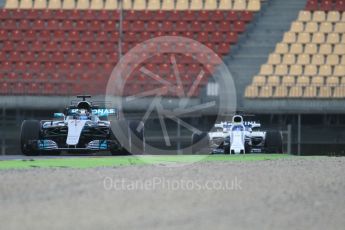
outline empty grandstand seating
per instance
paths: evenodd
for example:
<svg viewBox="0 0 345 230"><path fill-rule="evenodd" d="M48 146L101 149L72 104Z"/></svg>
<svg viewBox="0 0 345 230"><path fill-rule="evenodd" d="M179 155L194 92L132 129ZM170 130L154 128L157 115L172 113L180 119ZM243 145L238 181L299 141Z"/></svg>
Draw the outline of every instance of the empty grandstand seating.
<svg viewBox="0 0 345 230"><path fill-rule="evenodd" d="M253 78L251 85L246 88L245 93L245 97L250 98L303 98L307 99L314 98L345 98L344 83L342 80L345 75L345 67L343 62L345 51L345 23L344 0L339 0L335 1L329 0L308 0L306 6L306 10L300 12L296 21L291 24L290 30L284 34L282 42L277 44L274 52L269 57L267 63L262 66L258 75Z"/></svg>
<svg viewBox="0 0 345 230"><path fill-rule="evenodd" d="M230 45L238 42L238 34L245 32L246 26L253 18L253 14L261 8L260 0L125 0L121 1L111 0L7 0L4 8L0 10L0 74L7 77L1 78L0 94L6 94L13 91L14 94L37 94L56 95L75 94L88 88L87 81L97 80L97 84L102 87L92 87L93 93L98 94L104 94L104 87L107 80L119 59L118 48L120 21L120 9L124 10L122 26L123 32L121 49L123 55L138 43L154 37L168 35L183 36L197 40L215 51L218 56L227 55L230 51ZM163 50L170 46L176 47L176 51L186 52L186 56L179 56L178 68L186 85L191 85L201 69L206 67L198 63L195 58L206 60L210 69L214 69L213 53L199 53L193 48L194 44L162 43L148 47L149 54L158 49ZM164 78L175 81L173 71L165 61L169 61L169 57L154 57L145 61L144 65L152 66L153 70ZM134 71L128 86L139 91L143 89L140 79L148 79L147 75L143 78L140 72ZM202 80L203 85L208 81ZM20 79L26 79L23 83ZM177 96L169 92L171 96ZM6 81L11 78L11 82Z"/></svg>

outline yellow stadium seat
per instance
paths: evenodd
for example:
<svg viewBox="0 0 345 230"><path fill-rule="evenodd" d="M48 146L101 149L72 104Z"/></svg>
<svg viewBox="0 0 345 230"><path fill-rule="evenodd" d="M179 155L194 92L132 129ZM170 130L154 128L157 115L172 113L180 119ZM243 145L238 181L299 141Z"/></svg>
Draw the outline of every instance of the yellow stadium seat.
<svg viewBox="0 0 345 230"><path fill-rule="evenodd" d="M118 2L113 0L105 0L104 7L105 10L113 10L118 9Z"/></svg>
<svg viewBox="0 0 345 230"><path fill-rule="evenodd" d="M345 22L338 22L340 23L336 23L335 26L334 32L336 33L340 33L344 34L345 32Z"/></svg>
<svg viewBox="0 0 345 230"><path fill-rule="evenodd" d="M175 8L175 0L163 0L162 5L162 10L174 10Z"/></svg>
<svg viewBox="0 0 345 230"><path fill-rule="evenodd" d="M295 85L295 77L293 76L284 76L282 79L282 85L289 86Z"/></svg>
<svg viewBox="0 0 345 230"><path fill-rule="evenodd" d="M133 5L132 4L132 0L122 0L122 9L127 10L132 10ZM121 1L120 2L121 4Z"/></svg>
<svg viewBox="0 0 345 230"><path fill-rule="evenodd" d="M176 10L188 10L189 8L189 1L187 0L177 0L176 5Z"/></svg>
<svg viewBox="0 0 345 230"><path fill-rule="evenodd" d="M267 80L267 85L275 86L280 84L280 77L273 75L274 76L269 76Z"/></svg>
<svg viewBox="0 0 345 230"><path fill-rule="evenodd" d="M104 8L103 1L104 0L91 0L90 7L90 9L95 10L100 10ZM113 1L116 2L117 5L117 1ZM116 6L115 10L117 8Z"/></svg>
<svg viewBox="0 0 345 230"><path fill-rule="evenodd" d="M304 30L304 26L302 22L296 21L292 23L290 29L291 32L296 32L294 33L298 32L302 32Z"/></svg>
<svg viewBox="0 0 345 230"><path fill-rule="evenodd" d="M159 0L149 0L148 2L147 9L150 10L160 10L161 8L161 1Z"/></svg>
<svg viewBox="0 0 345 230"><path fill-rule="evenodd" d="M272 87L267 85L262 87L261 87L259 95L259 97L266 98L272 97Z"/></svg>
<svg viewBox="0 0 345 230"><path fill-rule="evenodd" d="M274 93L273 97L280 98L287 97L288 93L287 87L282 85L281 86L277 86Z"/></svg>
<svg viewBox="0 0 345 230"><path fill-rule="evenodd" d="M341 18L339 17L341 16L339 12L337 11L329 11L327 15L327 21L333 23L331 22L336 22L340 21Z"/></svg>
<svg viewBox="0 0 345 230"><path fill-rule="evenodd" d="M145 10L146 8L146 0L134 0L133 7L134 10Z"/></svg>
<svg viewBox="0 0 345 230"><path fill-rule="evenodd" d="M306 65L310 64L310 56L307 54L300 54L299 56L298 54L297 63L297 64L304 65Z"/></svg>
<svg viewBox="0 0 345 230"><path fill-rule="evenodd" d="M324 76L331 76L332 74L332 67L329 65L321 65L319 71L319 75Z"/></svg>
<svg viewBox="0 0 345 230"><path fill-rule="evenodd" d="M46 9L47 7L47 1L45 0L35 0L33 7L35 9Z"/></svg>
<svg viewBox="0 0 345 230"><path fill-rule="evenodd" d="M340 78L340 83L341 85L345 85L345 76Z"/></svg>
<svg viewBox="0 0 345 230"><path fill-rule="evenodd" d="M290 48L290 53L293 54L299 54L303 53L303 48L302 44L294 43L296 44L292 44Z"/></svg>
<svg viewBox="0 0 345 230"><path fill-rule="evenodd" d="M324 77L320 76L313 76L311 79L311 84L316 86L320 86L324 85Z"/></svg>
<svg viewBox="0 0 345 230"><path fill-rule="evenodd" d="M317 96L317 88L314 86L306 86L304 92L303 97L309 98L313 98Z"/></svg>
<svg viewBox="0 0 345 230"><path fill-rule="evenodd" d="M341 65L336 65L338 66L335 66L333 75L335 76L339 76L340 77L345 76L345 66Z"/></svg>
<svg viewBox="0 0 345 230"><path fill-rule="evenodd" d="M67 10L71 9L75 9L76 5L75 6L75 1L73 0L63 0L62 3L62 9L66 9Z"/></svg>
<svg viewBox="0 0 345 230"><path fill-rule="evenodd" d="M289 93L288 97L295 98L302 97L302 88L299 86L292 86L289 91Z"/></svg>
<svg viewBox="0 0 345 230"><path fill-rule="evenodd" d="M216 10L218 8L217 4L217 0L205 0L204 9L205 10Z"/></svg>
<svg viewBox="0 0 345 230"><path fill-rule="evenodd" d="M296 41L296 34L292 32L286 32L285 34L284 32L283 43L295 43Z"/></svg>
<svg viewBox="0 0 345 230"><path fill-rule="evenodd" d="M232 10L232 1L226 0L220 0L219 4L219 8L217 9L222 10Z"/></svg>
<svg viewBox="0 0 345 230"><path fill-rule="evenodd" d="M234 0L233 10L236 10L241 11L246 10L247 6L246 4L246 0Z"/></svg>
<svg viewBox="0 0 345 230"><path fill-rule="evenodd" d="M307 22L306 26L305 27L304 31L308 33L314 33L318 31L319 30L318 28L318 24L316 22L312 21L311 22Z"/></svg>
<svg viewBox="0 0 345 230"><path fill-rule="evenodd" d="M319 53L320 54L322 54L327 55L332 53L332 46L329 44L322 44L321 46L320 44Z"/></svg>
<svg viewBox="0 0 345 230"><path fill-rule="evenodd" d="M334 54L343 55L345 54L345 44L336 44L334 48Z"/></svg>
<svg viewBox="0 0 345 230"><path fill-rule="evenodd" d="M333 29L332 23L328 22L322 22L320 26L319 31L325 33L330 33L334 30Z"/></svg>
<svg viewBox="0 0 345 230"><path fill-rule="evenodd" d="M254 85L261 86L266 84L266 77L264 76L254 76L252 83Z"/></svg>
<svg viewBox="0 0 345 230"><path fill-rule="evenodd" d="M339 56L335 54L331 54L327 56L326 63L328 65L338 65L339 63Z"/></svg>
<svg viewBox="0 0 345 230"><path fill-rule="evenodd" d="M255 86L249 85L251 86L247 86L245 90L245 97L250 98L254 98L258 96L258 88L259 87Z"/></svg>
<svg viewBox="0 0 345 230"><path fill-rule="evenodd" d="M307 54L316 54L318 51L318 49L316 45L314 44L306 44L304 49L304 53Z"/></svg>
<svg viewBox="0 0 345 230"><path fill-rule="evenodd" d="M280 64L276 66L275 71L274 73L276 74L274 75L283 76L288 74L288 69L287 65L283 64Z"/></svg>
<svg viewBox="0 0 345 230"><path fill-rule="evenodd" d="M277 43L275 50L275 53L279 54L283 54L288 53L289 49L287 44L285 43Z"/></svg>
<svg viewBox="0 0 345 230"><path fill-rule="evenodd" d="M203 1L201 0L191 0L190 7L191 10L202 10L203 8Z"/></svg>
<svg viewBox="0 0 345 230"><path fill-rule="evenodd" d="M273 66L268 64L264 64L263 66L262 64L260 71L260 75L269 75L273 74Z"/></svg>
<svg viewBox="0 0 345 230"><path fill-rule="evenodd" d="M296 55L290 54L286 54L283 56L283 60L282 63L285 64L292 65L290 64L295 64L296 61L295 56Z"/></svg>
<svg viewBox="0 0 345 230"><path fill-rule="evenodd" d="M342 13L342 17L341 21L345 22L345 12Z"/></svg>
<svg viewBox="0 0 345 230"><path fill-rule="evenodd" d="M319 54L315 54L314 56L313 54L312 60L312 64L317 65L321 65L325 64L325 60L324 55Z"/></svg>
<svg viewBox="0 0 345 230"><path fill-rule="evenodd" d="M18 8L25 9L32 9L33 7L33 1L31 0L21 0L20 3L20 7Z"/></svg>
<svg viewBox="0 0 345 230"><path fill-rule="evenodd" d="M249 0L248 3L247 10L250 11L259 11L261 7L261 3L260 0Z"/></svg>
<svg viewBox="0 0 345 230"><path fill-rule="evenodd" d="M15 9L19 7L19 1L17 0L6 0L4 8L11 9Z"/></svg>
<svg viewBox="0 0 345 230"><path fill-rule="evenodd" d="M340 43L345 44L345 39L344 32L341 40Z"/></svg>
<svg viewBox="0 0 345 230"><path fill-rule="evenodd" d="M332 85L334 86L339 85L339 77L333 76L329 76L331 77L327 77L326 80L326 84L328 85Z"/></svg>
<svg viewBox="0 0 345 230"><path fill-rule="evenodd" d="M300 86L302 86L309 85L310 83L310 78L307 76L299 76L301 77L297 77L297 81L296 84Z"/></svg>
<svg viewBox="0 0 345 230"><path fill-rule="evenodd" d="M61 9L62 5L61 0L50 0L49 3L48 8L51 9Z"/></svg>
<svg viewBox="0 0 345 230"><path fill-rule="evenodd" d="M304 75L309 76L315 76L317 73L317 66L310 64L308 65L306 65L304 69Z"/></svg>
<svg viewBox="0 0 345 230"><path fill-rule="evenodd" d="M302 65L294 64L296 65L291 65L289 72L290 75L295 76L301 76L303 74L303 70Z"/></svg>
<svg viewBox="0 0 345 230"><path fill-rule="evenodd" d="M329 33L327 37L327 43L330 44L335 44L339 43L340 39L339 34L337 33Z"/></svg>
<svg viewBox="0 0 345 230"><path fill-rule="evenodd" d="M311 21L311 12L309 11L300 11L298 17L298 21L305 22Z"/></svg>
<svg viewBox="0 0 345 230"><path fill-rule="evenodd" d="M337 86L339 87L335 87L334 90L333 97L336 98L344 98L345 96L345 86Z"/></svg>
<svg viewBox="0 0 345 230"><path fill-rule="evenodd" d="M319 92L318 97L321 98L330 98L332 96L332 92L330 87L326 86L323 86L319 87Z"/></svg>
<svg viewBox="0 0 345 230"><path fill-rule="evenodd" d="M268 63L266 64L274 64L274 65L282 63L281 62L281 58L279 54L273 53L274 54L270 54L268 59Z"/></svg>
<svg viewBox="0 0 345 230"><path fill-rule="evenodd" d="M299 33L298 36L297 42L302 44L306 44L310 42L310 34L305 32L301 33Z"/></svg>
<svg viewBox="0 0 345 230"><path fill-rule="evenodd" d="M316 22L322 22L326 20L326 15L325 11L314 11L313 13L312 20Z"/></svg>
<svg viewBox="0 0 345 230"><path fill-rule="evenodd" d="M319 44L321 44L325 42L325 34L320 32L316 33L314 33L312 37L312 43Z"/></svg>
<svg viewBox="0 0 345 230"><path fill-rule="evenodd" d="M90 4L89 0L77 0L76 10L77 9L83 10L88 9L90 8Z"/></svg>

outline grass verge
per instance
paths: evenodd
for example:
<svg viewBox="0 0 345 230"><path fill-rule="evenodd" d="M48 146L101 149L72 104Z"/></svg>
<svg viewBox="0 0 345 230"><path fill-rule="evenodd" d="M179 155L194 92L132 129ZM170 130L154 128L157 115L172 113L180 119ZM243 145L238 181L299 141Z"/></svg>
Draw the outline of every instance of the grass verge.
<svg viewBox="0 0 345 230"><path fill-rule="evenodd" d="M139 156L127 156L105 157L82 157L50 158L46 159L31 157L33 158L22 160L6 160L0 161L0 169L19 169L42 168L82 168L105 167L114 167L134 165L157 164L189 163L198 162L247 162L267 160L274 160L284 158L290 158L294 156L283 154L248 154L246 155L211 155L207 156L203 155L177 155L161 156L163 155L155 156L151 155Z"/></svg>

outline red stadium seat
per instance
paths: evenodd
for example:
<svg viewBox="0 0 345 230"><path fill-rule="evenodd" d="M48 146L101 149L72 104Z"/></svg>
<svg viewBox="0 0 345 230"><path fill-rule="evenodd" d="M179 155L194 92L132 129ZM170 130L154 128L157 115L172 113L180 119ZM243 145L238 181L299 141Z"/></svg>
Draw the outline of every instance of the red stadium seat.
<svg viewBox="0 0 345 230"><path fill-rule="evenodd" d="M45 95L52 95L56 93L55 90L54 84L48 82L44 84L43 83L42 93ZM36 87L39 88L36 86L31 86L32 90L36 90L37 91Z"/></svg>
<svg viewBox="0 0 345 230"><path fill-rule="evenodd" d="M3 73L6 72L10 72L12 69L12 63L7 61L2 63L2 68L1 69Z"/></svg>
<svg viewBox="0 0 345 230"><path fill-rule="evenodd" d="M336 1L335 10L340 11L345 11L345 1L343 0L338 0Z"/></svg>
<svg viewBox="0 0 345 230"><path fill-rule="evenodd" d="M319 9L318 0L308 0L306 5L305 9L311 11L317 11Z"/></svg>
<svg viewBox="0 0 345 230"><path fill-rule="evenodd" d="M226 32L231 31L231 23L228 21L222 21L220 22L218 28L219 26L219 31Z"/></svg>
<svg viewBox="0 0 345 230"><path fill-rule="evenodd" d="M38 31L37 34L37 40L39 41L43 41L47 42L51 41L50 32L51 31L45 30L41 30L43 31Z"/></svg>
<svg viewBox="0 0 345 230"><path fill-rule="evenodd" d="M13 42L9 41L5 41L3 44L2 49L2 51L10 51L14 50Z"/></svg>
<svg viewBox="0 0 345 230"><path fill-rule="evenodd" d="M67 55L66 56L65 61L69 63L74 63L79 61L79 58L77 53L75 52L69 52L65 54Z"/></svg>
<svg viewBox="0 0 345 230"><path fill-rule="evenodd" d="M65 76L61 74L61 75L57 73L52 73L49 81L51 81L55 83L56 82L62 81L65 80L64 77Z"/></svg>
<svg viewBox="0 0 345 230"><path fill-rule="evenodd" d="M6 82L0 82L0 94L7 95L10 93L10 87L8 83Z"/></svg>
<svg viewBox="0 0 345 230"><path fill-rule="evenodd" d="M224 41L223 36L223 34L219 32L213 32L215 33L211 33L211 35L210 42L214 42L219 43Z"/></svg>
<svg viewBox="0 0 345 230"><path fill-rule="evenodd" d="M41 17L40 14L41 12L39 10L35 9L29 9L31 10L27 10L27 13L26 18L30 20L38 20L36 19Z"/></svg>
<svg viewBox="0 0 345 230"><path fill-rule="evenodd" d="M123 31L129 31L131 29L130 26L130 21L123 21L122 23L122 27Z"/></svg>
<svg viewBox="0 0 345 230"><path fill-rule="evenodd" d="M48 20L47 23L47 30L58 30L59 28L59 22L56 20Z"/></svg>
<svg viewBox="0 0 345 230"><path fill-rule="evenodd" d="M129 10L131 11L125 11L124 14L124 20L133 21L140 19L139 16L138 12L133 10Z"/></svg>
<svg viewBox="0 0 345 230"><path fill-rule="evenodd" d="M107 32L103 31L99 31L96 36L96 41L99 41L104 42L108 40Z"/></svg>
<svg viewBox="0 0 345 230"><path fill-rule="evenodd" d="M23 30L27 30L31 29L30 22L28 20L24 19L23 19L19 21L18 24L18 29Z"/></svg>
<svg viewBox="0 0 345 230"><path fill-rule="evenodd" d="M224 55L229 53L230 49L230 45L227 43L220 43L217 49L216 50L217 53Z"/></svg>
<svg viewBox="0 0 345 230"><path fill-rule="evenodd" d="M213 21L207 21L209 22L205 22L203 26L204 27L204 31L212 32L217 30L216 29L215 25Z"/></svg>
<svg viewBox="0 0 345 230"><path fill-rule="evenodd" d="M150 33L146 31L142 32L138 37L138 42L140 42L150 39L151 37Z"/></svg>
<svg viewBox="0 0 345 230"><path fill-rule="evenodd" d="M18 72L22 73L26 72L27 68L26 67L26 63L21 61L19 63L18 61L15 65L15 71Z"/></svg>
<svg viewBox="0 0 345 230"><path fill-rule="evenodd" d="M17 82L13 84L12 93L17 95L21 95L25 93L24 84L21 82Z"/></svg>
<svg viewBox="0 0 345 230"><path fill-rule="evenodd" d="M78 41L76 42L75 42L73 46L73 50L77 52L82 52L86 50L87 48L87 43L86 43L82 41Z"/></svg>
<svg viewBox="0 0 345 230"><path fill-rule="evenodd" d="M234 22L238 20L238 17L237 12L233 11L225 11L225 20L229 21Z"/></svg>
<svg viewBox="0 0 345 230"><path fill-rule="evenodd" d="M81 54L81 58L80 61L83 62L89 63L93 61L91 53L87 52L85 52Z"/></svg>
<svg viewBox="0 0 345 230"><path fill-rule="evenodd" d="M73 30L74 28L73 29L73 24L71 20L63 20L61 24L61 29L66 31L67 30Z"/></svg>
<svg viewBox="0 0 345 230"><path fill-rule="evenodd" d="M143 31L145 29L144 26L144 22L139 20L135 21L134 20L131 24L132 31Z"/></svg>
<svg viewBox="0 0 345 230"><path fill-rule="evenodd" d="M53 35L51 39L51 40L56 41L65 41L66 37L65 36L65 32L61 30L55 30L53 33Z"/></svg>
<svg viewBox="0 0 345 230"><path fill-rule="evenodd" d="M13 30L15 31L12 31L10 38L11 40L15 41L19 41L23 39L22 32L18 30Z"/></svg>
<svg viewBox="0 0 345 230"><path fill-rule="evenodd" d="M44 25L44 21L40 20L36 20L32 22L32 29L35 30L43 30L45 29Z"/></svg>
<svg viewBox="0 0 345 230"><path fill-rule="evenodd" d="M91 15L85 12L84 11L84 15L82 15L83 11L75 9L74 10L68 11L67 11L68 13L69 14L65 16L65 19L74 20L80 20L82 18L86 20L93 20L95 19L92 13ZM91 19L89 18L90 16L91 18Z"/></svg>
<svg viewBox="0 0 345 230"><path fill-rule="evenodd" d="M196 32L203 31L201 24L199 21L195 21L191 23L191 26L190 31Z"/></svg>
<svg viewBox="0 0 345 230"><path fill-rule="evenodd" d="M117 30L116 26L116 22L115 22L112 20L107 20L104 25L104 30L107 31L115 31Z"/></svg>
<svg viewBox="0 0 345 230"><path fill-rule="evenodd" d="M8 39L8 35L7 31L3 30L0 30L0 41L6 41Z"/></svg>
<svg viewBox="0 0 345 230"><path fill-rule="evenodd" d="M199 11L199 14L197 16L198 20L203 21L208 21L210 20L210 16L212 15L211 11L207 11L203 10L205 11Z"/></svg>
<svg viewBox="0 0 345 230"><path fill-rule="evenodd" d="M51 56L51 60L54 62L60 63L58 62L63 62L65 61L64 56L64 54L58 51L57 52L53 52Z"/></svg>
<svg viewBox="0 0 345 230"><path fill-rule="evenodd" d="M114 42L116 42L117 44L119 36L119 32L117 31L112 31L114 32L110 32L109 37L109 41Z"/></svg>
<svg viewBox="0 0 345 230"><path fill-rule="evenodd" d="M0 50L0 62L4 61L8 58L6 58L6 53ZM1 80L1 79L0 78L0 80Z"/></svg>
<svg viewBox="0 0 345 230"><path fill-rule="evenodd" d="M135 32L126 32L124 35L124 40L128 42L136 42L137 40L137 33Z"/></svg>
<svg viewBox="0 0 345 230"><path fill-rule="evenodd" d="M26 62L33 62L35 59L35 54L33 52L29 51L25 52L22 56L22 60Z"/></svg>
<svg viewBox="0 0 345 230"><path fill-rule="evenodd" d="M54 15L55 16L51 17L57 20L63 20L68 18L70 14L70 11L62 10L64 9L60 9L58 10L54 10Z"/></svg>
<svg viewBox="0 0 345 230"><path fill-rule="evenodd" d="M119 16L119 13L115 11L110 13L112 14L110 15L108 10L102 10L98 12L97 18L100 20L105 20L103 21L110 19L117 19L119 18L118 14ZM92 10L91 10L93 12L97 12Z"/></svg>
<svg viewBox="0 0 345 230"><path fill-rule="evenodd" d="M83 20L80 20L76 21L76 24L75 29L79 31L84 31L88 29L87 26L87 22Z"/></svg>
<svg viewBox="0 0 345 230"><path fill-rule="evenodd" d="M36 20L39 18L39 19L48 20L53 18L54 16L54 11L49 9L46 9L44 10L40 13L38 17L34 18L31 19Z"/></svg>
<svg viewBox="0 0 345 230"><path fill-rule="evenodd" d="M0 10L0 18L1 20L10 18L10 11L6 10L8 9L2 8Z"/></svg>
<svg viewBox="0 0 345 230"><path fill-rule="evenodd" d="M250 22L253 18L253 13L249 11L244 11L240 13L240 20L246 22Z"/></svg>
<svg viewBox="0 0 345 230"><path fill-rule="evenodd" d="M67 81L69 82L73 82L77 80L78 78L76 74L71 73L67 73L66 78Z"/></svg>
<svg viewBox="0 0 345 230"><path fill-rule="evenodd" d="M209 14L209 20L216 21L223 21L224 19L224 15L223 11L215 10L217 11L210 11Z"/></svg>
<svg viewBox="0 0 345 230"><path fill-rule="evenodd" d="M3 22L2 29L9 30L15 30L17 29L16 24L17 23L13 20L11 19L7 19L3 20Z"/></svg>
<svg viewBox="0 0 345 230"><path fill-rule="evenodd" d="M24 81L28 81L29 82L33 80L33 77L31 73L27 72L25 73L23 73L22 78Z"/></svg>
<svg viewBox="0 0 345 230"><path fill-rule="evenodd" d="M42 51L44 52L39 52L38 51L36 60L42 62L46 62L50 60L49 53ZM29 60L28 61L29 63Z"/></svg>
<svg viewBox="0 0 345 230"><path fill-rule="evenodd" d="M13 52L9 52L8 55L8 60L12 62L15 62L20 61L21 57L20 59L20 53L19 53L16 51L11 51Z"/></svg>
<svg viewBox="0 0 345 230"><path fill-rule="evenodd" d="M152 32L150 31L154 32L158 31L159 28L158 25L157 21L149 21L147 25L146 31Z"/></svg>
<svg viewBox="0 0 345 230"><path fill-rule="evenodd" d="M80 37L80 40L83 41L93 41L95 40L94 33L95 32L88 31L84 31Z"/></svg>
<svg viewBox="0 0 345 230"><path fill-rule="evenodd" d="M53 41L50 41L46 43L45 50L49 52L50 51L54 51L58 50L58 48L57 43Z"/></svg>
<svg viewBox="0 0 345 230"><path fill-rule="evenodd" d="M194 21L198 15L196 15L195 11L191 11L189 10L187 11L180 11L180 19L186 21ZM198 20L200 20L199 18L198 16Z"/></svg>
<svg viewBox="0 0 345 230"><path fill-rule="evenodd" d="M88 45L88 46L87 50L91 52L97 52L102 51L102 47L101 43L97 42L93 41L95 42L90 42Z"/></svg>
<svg viewBox="0 0 345 230"><path fill-rule="evenodd" d="M167 20L170 16L170 12L169 11L159 10L160 11L156 11L153 16L155 16L151 19L153 20L153 19L157 21L163 21Z"/></svg>
<svg viewBox="0 0 345 230"><path fill-rule="evenodd" d="M35 41L36 39L36 32L32 30L28 30L27 32L26 30L26 33L23 38L23 40L28 41Z"/></svg>
<svg viewBox="0 0 345 230"><path fill-rule="evenodd" d="M59 50L63 52L68 52L72 50L72 45L71 43L67 41L63 41L60 45L60 49Z"/></svg>
<svg viewBox="0 0 345 230"><path fill-rule="evenodd" d="M188 24L184 21L177 21L175 24L175 31L181 32L188 31Z"/></svg>
<svg viewBox="0 0 345 230"><path fill-rule="evenodd" d="M234 27L233 30L236 32L243 33L245 30L245 23L241 21L238 21L234 23Z"/></svg>
<svg viewBox="0 0 345 230"><path fill-rule="evenodd" d="M207 42L209 41L209 37L208 33L204 32L201 32L200 34L199 32L196 38L199 42L203 42L201 43Z"/></svg>
<svg viewBox="0 0 345 230"><path fill-rule="evenodd" d="M85 65L82 63L76 63L72 68L71 72L75 74L79 74L84 73L86 68L85 69Z"/></svg>
<svg viewBox="0 0 345 230"><path fill-rule="evenodd" d="M99 63L105 63L107 61L107 57L105 53L101 52L95 54L95 58L94 62Z"/></svg>
<svg viewBox="0 0 345 230"><path fill-rule="evenodd" d="M61 74L66 74L70 73L71 69L70 64L72 63L62 62L64 63L60 63L58 69L58 73Z"/></svg>
<svg viewBox="0 0 345 230"><path fill-rule="evenodd" d="M8 74L7 73L7 77L8 81L13 81L14 82L19 80L18 74L13 72L12 72Z"/></svg>
<svg viewBox="0 0 345 230"><path fill-rule="evenodd" d="M29 63L30 68L30 72L33 73L40 73L41 71L41 64L39 62L35 61L36 62Z"/></svg>
<svg viewBox="0 0 345 230"><path fill-rule="evenodd" d="M180 14L180 12L178 11L171 11L169 15L169 17L167 17L167 20L174 21L179 21L181 19Z"/></svg>
<svg viewBox="0 0 345 230"><path fill-rule="evenodd" d="M12 13L11 18L14 19L19 20L17 19L22 19L26 17L26 10L18 9L14 10L12 10Z"/></svg>
<svg viewBox="0 0 345 230"><path fill-rule="evenodd" d="M162 22L162 26L161 30L165 32L168 32L173 31L173 25L171 21L164 21Z"/></svg>

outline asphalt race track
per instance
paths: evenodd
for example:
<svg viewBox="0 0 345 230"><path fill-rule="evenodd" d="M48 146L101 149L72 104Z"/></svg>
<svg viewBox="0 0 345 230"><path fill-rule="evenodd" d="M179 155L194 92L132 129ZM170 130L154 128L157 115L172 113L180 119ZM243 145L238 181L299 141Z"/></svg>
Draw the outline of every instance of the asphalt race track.
<svg viewBox="0 0 345 230"><path fill-rule="evenodd" d="M10 169L0 170L0 217L1 229L11 230L17 229L159 229L304 229L344 229L345 223L345 158L337 157L298 158L291 157L283 159L248 162L209 162L197 163L185 166L145 165L80 169L56 168Z"/></svg>

